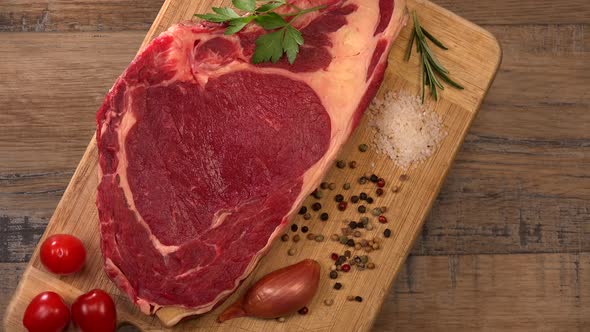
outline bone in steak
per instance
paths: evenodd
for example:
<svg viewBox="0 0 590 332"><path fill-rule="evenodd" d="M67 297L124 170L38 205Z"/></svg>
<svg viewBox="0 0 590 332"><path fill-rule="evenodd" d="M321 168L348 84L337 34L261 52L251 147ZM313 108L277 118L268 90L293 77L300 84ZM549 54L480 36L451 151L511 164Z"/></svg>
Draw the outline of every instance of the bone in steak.
<svg viewBox="0 0 590 332"><path fill-rule="evenodd" d="M406 21L405 1L378 0L296 0L292 2L304 8L325 4L325 9L302 17L294 23L302 32L305 42L294 64L290 66L284 58L277 64L252 65L255 39L264 31L252 24L236 35L224 35L224 26L210 23L184 23L175 25L155 39L139 54L114 84L97 114L97 136L100 170L97 204L100 218L101 245L106 273L145 313L153 313L163 306L183 307L192 315L207 312L234 291L268 250L273 240L282 233L306 196L316 187L356 126L383 79L390 45Z"/></svg>

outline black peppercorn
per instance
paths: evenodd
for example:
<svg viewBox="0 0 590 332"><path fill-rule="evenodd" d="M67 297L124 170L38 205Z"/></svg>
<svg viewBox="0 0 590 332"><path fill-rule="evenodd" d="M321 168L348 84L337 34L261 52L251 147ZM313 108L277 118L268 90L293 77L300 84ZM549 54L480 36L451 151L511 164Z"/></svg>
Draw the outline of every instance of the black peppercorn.
<svg viewBox="0 0 590 332"><path fill-rule="evenodd" d="M320 216L320 218L322 221L326 221L330 218L329 217L328 213L324 213L326 212L322 213Z"/></svg>
<svg viewBox="0 0 590 332"><path fill-rule="evenodd" d="M376 191L376 195L378 196L382 196L384 192L382 188L378 188Z"/></svg>
<svg viewBox="0 0 590 332"><path fill-rule="evenodd" d="M333 287L334 289L339 290L342 288L342 284L338 282L336 282Z"/></svg>
<svg viewBox="0 0 590 332"><path fill-rule="evenodd" d="M379 179L377 175L373 174L370 177L370 181L374 183L377 183Z"/></svg>
<svg viewBox="0 0 590 332"><path fill-rule="evenodd" d="M359 296L356 296L355 299L355 301L360 302L364 301L363 300L363 298Z"/></svg>
<svg viewBox="0 0 590 332"><path fill-rule="evenodd" d="M339 194L335 196L335 201L338 202L342 202L344 199L343 195Z"/></svg>
<svg viewBox="0 0 590 332"><path fill-rule="evenodd" d="M361 177L360 177L358 181L360 185L361 184L366 184L367 182L367 178L363 176Z"/></svg>
<svg viewBox="0 0 590 332"><path fill-rule="evenodd" d="M292 224L291 227L291 231L296 232L298 229L298 225L296 224Z"/></svg>
<svg viewBox="0 0 590 332"><path fill-rule="evenodd" d="M358 225L357 222L353 221L351 221L348 225L350 229L356 229Z"/></svg>
<svg viewBox="0 0 590 332"><path fill-rule="evenodd" d="M351 247L354 247L355 243L353 239L349 239L346 244Z"/></svg>
<svg viewBox="0 0 590 332"><path fill-rule="evenodd" d="M372 204L374 201L375 200L371 197L367 197L366 201L368 204Z"/></svg>
<svg viewBox="0 0 590 332"><path fill-rule="evenodd" d="M360 205L357 210L358 210L359 213L365 213L366 211L366 207L364 205Z"/></svg>
<svg viewBox="0 0 590 332"><path fill-rule="evenodd" d="M365 192L361 192L359 196L360 199L362 200L366 200L368 196L367 195Z"/></svg>
<svg viewBox="0 0 590 332"><path fill-rule="evenodd" d="M299 211L298 213L299 215L303 215L307 212L307 208L306 206L302 206Z"/></svg>
<svg viewBox="0 0 590 332"><path fill-rule="evenodd" d="M346 257L342 255L341 256L340 255L336 261L335 265L340 265L344 263L345 262L346 262L347 257Z"/></svg>
<svg viewBox="0 0 590 332"><path fill-rule="evenodd" d="M343 168L347 167L346 166L346 162L343 160L338 160L336 164L337 167L342 169Z"/></svg>
<svg viewBox="0 0 590 332"><path fill-rule="evenodd" d="M357 203L359 201L359 197L357 196L352 196L350 199L352 203Z"/></svg>
<svg viewBox="0 0 590 332"><path fill-rule="evenodd" d="M309 229L308 228L307 226L303 226L301 229L302 234L303 233L307 233Z"/></svg>
<svg viewBox="0 0 590 332"><path fill-rule="evenodd" d="M332 271L329 273L329 277L332 279L336 279L338 277L338 273L336 271Z"/></svg>
<svg viewBox="0 0 590 332"><path fill-rule="evenodd" d="M384 233L384 237L386 238L389 238L390 237L392 232L391 231L389 228L387 229L385 229L383 235Z"/></svg>
<svg viewBox="0 0 590 332"><path fill-rule="evenodd" d="M319 211L322 207L322 205L318 202L314 203L312 206L312 210L317 211Z"/></svg>

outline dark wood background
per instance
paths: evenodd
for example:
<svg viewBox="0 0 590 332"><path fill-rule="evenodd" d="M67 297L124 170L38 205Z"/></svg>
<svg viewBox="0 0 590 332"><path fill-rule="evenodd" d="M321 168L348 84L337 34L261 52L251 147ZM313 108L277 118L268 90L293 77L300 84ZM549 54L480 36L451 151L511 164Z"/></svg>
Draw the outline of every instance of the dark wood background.
<svg viewBox="0 0 590 332"><path fill-rule="evenodd" d="M496 80L447 179L428 220L376 323L375 331L412 330L536 330L589 331L590 324L590 0L536 1L501 0L476 2L468 0L434 0L439 4L485 27L497 36L503 47L504 59ZM9 0L0 2L0 309L2 315L24 269L94 130L94 114L111 84L133 57L163 0Z"/></svg>

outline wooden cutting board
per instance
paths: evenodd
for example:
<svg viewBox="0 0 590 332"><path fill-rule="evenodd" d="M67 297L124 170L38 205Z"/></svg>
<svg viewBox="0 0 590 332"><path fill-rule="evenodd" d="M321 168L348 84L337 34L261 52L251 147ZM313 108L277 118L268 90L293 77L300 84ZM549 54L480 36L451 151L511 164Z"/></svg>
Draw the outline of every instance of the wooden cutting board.
<svg viewBox="0 0 590 332"><path fill-rule="evenodd" d="M451 50L437 52L456 80L465 86L464 92L447 87L438 103L428 102L443 119L448 135L434 156L416 168L406 172L396 167L391 160L370 150L364 154L358 151L358 144L370 142L370 132L366 117L341 153L340 159L358 161L357 169L331 169L325 181L337 183L338 189L332 192L326 191L323 200L332 218L329 222L320 222L316 216L306 223L299 215L294 222L308 225L311 232L329 237L333 233L338 233L346 217L358 219L358 213L351 207L345 213L336 211L333 196L340 192L349 197L353 191L344 192L340 189L345 182L351 182L355 193L373 190L374 185L359 186L356 180L366 172L375 173L387 179L386 194L377 199L374 206L387 206L388 227L393 230L393 235L382 243L383 248L370 254L371 260L377 264L376 270L342 272L338 280L345 286L338 291L332 289L333 281L327 277L331 252L343 253L343 246L328 239L320 243L304 239L298 243L278 241L252 274L230 298L213 312L195 319L182 321L173 328L177 331L202 330L228 331L303 330L366 331L370 329L393 282L415 240L470 126L492 82L501 60L501 50L497 41L490 33L450 12L427 1L413 0L408 3L409 10L417 9L423 25L445 43ZM103 271L99 243L98 219L95 204L97 181L97 155L96 142L92 139L41 241L51 234L60 233L74 234L83 240L88 250L87 263L84 270L72 276L61 277L45 272L36 249L7 310L3 325L7 331L22 331L22 314L31 298L40 292L48 290L58 291L69 304L79 295L93 288L101 288L111 292L117 304L120 323L130 323L144 331L157 330L174 323L177 312L173 310L160 310L156 316L146 316L139 312L121 292L112 284ZM261 276L273 270L299 261L304 258L313 258L320 262L323 270L319 292L309 306L310 312L307 316L295 315L287 318L285 323L247 318L236 319L222 324L214 322L217 315ZM419 68L416 56L406 63L403 59L411 29L409 23L393 46L385 80L380 91L403 91L414 94L419 94ZM208 0L167 0L145 38L144 45L155 36L177 22L191 18L192 14L207 12L211 5L218 5L230 1ZM361 295L364 299L363 303L346 301L347 295ZM381 235L385 226L373 222L377 227L372 232L376 235ZM323 304L324 299L334 299L334 304L329 307ZM288 257L287 252L291 248L298 250L296 255ZM399 192L393 192L392 187L399 187Z"/></svg>

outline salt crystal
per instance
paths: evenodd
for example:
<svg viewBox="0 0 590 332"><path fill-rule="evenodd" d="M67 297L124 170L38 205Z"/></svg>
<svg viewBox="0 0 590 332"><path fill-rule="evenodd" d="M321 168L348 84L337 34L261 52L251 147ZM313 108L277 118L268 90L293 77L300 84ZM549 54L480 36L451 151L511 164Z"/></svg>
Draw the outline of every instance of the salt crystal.
<svg viewBox="0 0 590 332"><path fill-rule="evenodd" d="M395 95L387 91L382 99L375 99L370 108L371 119L370 124L373 130L373 144L377 152L386 154L392 159L394 163L405 170L429 158L447 135L441 117L421 103L418 97L405 94Z"/></svg>

